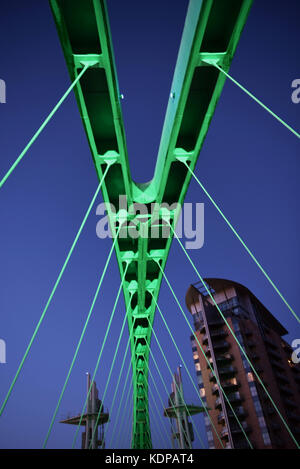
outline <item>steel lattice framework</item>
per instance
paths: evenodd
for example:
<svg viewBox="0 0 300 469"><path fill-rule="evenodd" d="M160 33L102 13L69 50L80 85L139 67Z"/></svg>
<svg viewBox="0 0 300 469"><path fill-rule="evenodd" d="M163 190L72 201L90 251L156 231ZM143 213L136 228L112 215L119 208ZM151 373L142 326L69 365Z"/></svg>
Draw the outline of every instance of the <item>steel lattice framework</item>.
<svg viewBox="0 0 300 469"><path fill-rule="evenodd" d="M125 279L123 288L129 327L132 331L131 342L134 399L132 448L152 448L148 406L148 366L152 327L162 276L172 240L172 229L169 237L152 236L150 220L141 215L137 228L132 221L137 215L129 210L115 213L109 203L119 208L119 196L126 195L128 204L169 204L168 217L173 228L180 213L171 204L183 203L191 176L183 161L193 170L195 166L212 117L226 78L213 64L217 65L228 71L253 0L190 0L165 118L154 176L152 180L144 184L135 183L130 175L121 106L106 4L104 0L49 0L58 31L70 76L73 81L86 65L90 65L76 86L75 93L99 180L109 164L110 166L102 187L103 198L107 205L111 229L114 234L119 230L119 235L115 247L120 273ZM155 223L161 226L164 222L165 212L158 211ZM139 236L132 235L137 229Z"/></svg>

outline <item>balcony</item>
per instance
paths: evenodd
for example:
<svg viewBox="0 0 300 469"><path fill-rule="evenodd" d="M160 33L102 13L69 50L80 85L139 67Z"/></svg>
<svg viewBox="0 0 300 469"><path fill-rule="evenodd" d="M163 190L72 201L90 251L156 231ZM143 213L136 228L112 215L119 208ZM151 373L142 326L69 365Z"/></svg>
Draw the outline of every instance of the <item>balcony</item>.
<svg viewBox="0 0 300 469"><path fill-rule="evenodd" d="M221 409L222 405L222 402L221 397L218 397L215 402L215 409L217 409L217 408Z"/></svg>
<svg viewBox="0 0 300 469"><path fill-rule="evenodd" d="M235 413L240 419L245 418L246 418L248 414L247 413L242 406L241 406L234 408ZM230 409L228 412L228 417L231 418L235 418L235 417L232 411Z"/></svg>
<svg viewBox="0 0 300 469"><path fill-rule="evenodd" d="M234 376L236 374L237 370L235 367L231 366L224 366L219 369L219 373L222 377L223 379L226 376Z"/></svg>
<svg viewBox="0 0 300 469"><path fill-rule="evenodd" d="M235 449L249 449L249 444L244 437L241 441L235 443L234 446ZM253 442L252 445L254 448Z"/></svg>
<svg viewBox="0 0 300 469"><path fill-rule="evenodd" d="M218 394L219 392L219 388L218 384L213 384L212 389L212 393L214 394Z"/></svg>
<svg viewBox="0 0 300 469"><path fill-rule="evenodd" d="M278 423L274 422L271 422L270 426L273 431L278 431L282 428L281 427Z"/></svg>
<svg viewBox="0 0 300 469"><path fill-rule="evenodd" d="M253 341L249 340L248 342L247 340L247 345L250 349L255 347L256 345Z"/></svg>
<svg viewBox="0 0 300 469"><path fill-rule="evenodd" d="M286 407L291 408L296 408L298 407L296 403L291 399L284 397L283 396L283 400Z"/></svg>
<svg viewBox="0 0 300 469"><path fill-rule="evenodd" d="M297 414L293 412L287 411L287 415L288 417L291 421L300 422L300 416Z"/></svg>
<svg viewBox="0 0 300 469"><path fill-rule="evenodd" d="M251 427L246 423L248 422L242 421L241 424L242 428L237 424L232 424L230 427L232 433L235 434L243 433L243 431L244 430L247 433L251 431ZM243 428L243 430L241 429Z"/></svg>
<svg viewBox="0 0 300 469"><path fill-rule="evenodd" d="M222 439L224 438L228 438L228 430L226 426L221 432L220 435Z"/></svg>
<svg viewBox="0 0 300 469"><path fill-rule="evenodd" d="M282 371L285 371L285 368L280 359L280 361L275 360L272 358L270 358L270 362L272 366L273 367L274 367Z"/></svg>
<svg viewBox="0 0 300 469"><path fill-rule="evenodd" d="M268 352L271 356L277 360L282 360L282 357L280 353L275 349L270 348L268 351Z"/></svg>
<svg viewBox="0 0 300 469"><path fill-rule="evenodd" d="M233 356L229 353L225 353L227 354L217 356L216 359L217 363L219 364L226 363L233 360Z"/></svg>
<svg viewBox="0 0 300 469"><path fill-rule="evenodd" d="M209 380L211 381L215 381L216 379L215 374L211 371L209 374Z"/></svg>
<svg viewBox="0 0 300 469"><path fill-rule="evenodd" d="M227 331L226 331L223 329L215 329L217 330L212 330L210 333L211 337L213 338L217 338L226 337L228 335Z"/></svg>
<svg viewBox="0 0 300 469"><path fill-rule="evenodd" d="M226 382L222 383L222 388L223 388L225 392L233 391L237 391L240 386L240 383L235 383L228 381L224 381Z"/></svg>
<svg viewBox="0 0 300 469"><path fill-rule="evenodd" d="M225 416L223 412L220 412L217 419L219 424L221 424L225 422Z"/></svg>
<svg viewBox="0 0 300 469"><path fill-rule="evenodd" d="M229 396L227 396L229 400L232 404L236 404L241 402L242 400L242 398L239 392L235 392L233 393L227 395Z"/></svg>
<svg viewBox="0 0 300 469"><path fill-rule="evenodd" d="M274 370L274 372L276 376L278 379L279 380L283 381L281 382L289 383L288 379L287 379L286 375L276 370Z"/></svg>
<svg viewBox="0 0 300 469"><path fill-rule="evenodd" d="M203 337L202 335L202 343L206 345L208 344L208 336L206 333Z"/></svg>
<svg viewBox="0 0 300 469"><path fill-rule="evenodd" d="M213 369L213 362L212 358L209 358L207 361L207 369L211 369L211 366Z"/></svg>
<svg viewBox="0 0 300 469"><path fill-rule="evenodd" d="M259 356L256 352L251 352L248 354L250 359L252 360L250 361L254 361L259 360L260 357Z"/></svg>
<svg viewBox="0 0 300 469"><path fill-rule="evenodd" d="M300 382L300 375L296 375L294 378L296 382L297 381L299 384Z"/></svg>
<svg viewBox="0 0 300 469"><path fill-rule="evenodd" d="M200 332L203 333L205 332L206 328L204 323L203 322L200 326Z"/></svg>
<svg viewBox="0 0 300 469"><path fill-rule="evenodd" d="M264 341L267 346L272 348L273 349L277 349L277 344L272 341L269 337L265 336Z"/></svg>
<svg viewBox="0 0 300 469"><path fill-rule="evenodd" d="M281 391L286 395L293 395L293 393L290 388L281 382L278 383L278 384Z"/></svg>
<svg viewBox="0 0 300 469"><path fill-rule="evenodd" d="M228 342L226 341L219 341L221 342L216 342L213 346L214 349L218 351L225 350L227 350L229 347L230 346Z"/></svg>

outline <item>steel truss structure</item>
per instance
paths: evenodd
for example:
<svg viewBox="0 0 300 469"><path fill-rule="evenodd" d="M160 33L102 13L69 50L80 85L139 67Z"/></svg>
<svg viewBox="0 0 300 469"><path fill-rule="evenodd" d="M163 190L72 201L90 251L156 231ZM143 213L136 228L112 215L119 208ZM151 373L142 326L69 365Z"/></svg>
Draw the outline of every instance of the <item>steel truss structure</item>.
<svg viewBox="0 0 300 469"><path fill-rule="evenodd" d="M211 120L226 78L214 65L228 71L253 0L190 0L166 113L153 180L143 184L134 182L130 174L118 84L106 2L102 0L50 0L51 6L71 80L75 80L85 66L89 66L74 89L78 105L99 180L109 166L102 188L103 197L107 207L111 230L114 235L118 234L115 247L121 277L126 274L123 288L131 340L131 349L133 376L133 397L134 401L132 448L152 448L148 404L148 374L149 350L146 344L150 344L152 327L162 276L171 244L173 229L167 238L163 236L162 227L168 220L174 230L179 214L176 203L182 205L191 177L186 165L192 170L195 166ZM137 204L160 207L166 203L167 210L158 209L154 217L147 217L141 213L136 220ZM118 197L126 195L128 207L133 206L133 210L121 210ZM112 206L119 208L115 213Z"/></svg>

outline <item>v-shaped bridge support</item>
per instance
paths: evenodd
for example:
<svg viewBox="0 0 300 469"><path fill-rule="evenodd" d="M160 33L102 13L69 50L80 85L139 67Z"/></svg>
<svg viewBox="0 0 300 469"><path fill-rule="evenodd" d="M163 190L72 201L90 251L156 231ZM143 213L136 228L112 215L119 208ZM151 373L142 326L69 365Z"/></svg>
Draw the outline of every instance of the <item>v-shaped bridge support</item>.
<svg viewBox="0 0 300 469"><path fill-rule="evenodd" d="M111 164L102 187L103 198L107 205L111 229L114 234L120 228L119 238L116 243L116 252L121 276L128 263L124 286L124 294L128 315L129 330L132 330L131 343L134 401L132 448L152 448L148 406L148 371L149 351L146 344L151 342L151 331L155 310L155 301L158 297L162 275L159 265L164 269L172 239L172 229L169 237L154 237L150 227L163 224L166 213L174 229L179 213L174 204L183 203L191 175L182 161L187 162L193 170L195 165L226 78L212 64L216 63L226 71L228 70L251 5L253 0L190 0L164 123L154 178L146 184L135 183L130 176L118 85L106 5L104 0L49 0L52 9L71 79L75 79L85 64L91 64L74 90L98 176L100 180L108 164ZM130 230L137 232L132 223L135 213L119 212L119 196L126 195L128 204L169 204L169 209L157 213L152 219L140 215L137 227L139 236L130 236ZM116 214L109 204L113 204L117 209Z"/></svg>

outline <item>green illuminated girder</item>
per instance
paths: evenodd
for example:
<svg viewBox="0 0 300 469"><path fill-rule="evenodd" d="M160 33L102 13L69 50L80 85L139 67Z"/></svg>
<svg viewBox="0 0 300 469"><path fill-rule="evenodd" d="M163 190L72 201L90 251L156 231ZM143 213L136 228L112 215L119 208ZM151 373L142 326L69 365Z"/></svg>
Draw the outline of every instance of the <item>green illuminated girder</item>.
<svg viewBox="0 0 300 469"><path fill-rule="evenodd" d="M215 62L228 71L234 53L253 0L190 0L165 118L154 177L151 181L143 184L135 183L130 175L121 106L106 4L104 0L49 0L52 10L70 75L73 81L85 63L93 64L86 72L75 89L75 93L99 180L108 164L112 163L102 187L104 202L119 207L119 195L126 195L129 207L132 203L183 203L191 175L181 161L187 161L192 169L194 168L225 80L224 75L208 62ZM151 292L157 300L162 276L158 261L164 269L173 236L154 239L148 232L148 238L119 238L116 244L116 252L121 276L129 263L123 289L128 315L129 331L133 325L131 344L134 398L132 448L152 448L148 406L148 370L149 352L145 343L151 343L151 333L155 310L155 304ZM116 215L107 207L112 231L116 229ZM174 227L179 214L170 208L171 223ZM150 223L142 220L139 225L141 232L147 232ZM130 221L130 215L126 215L124 223Z"/></svg>

